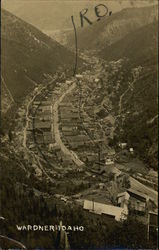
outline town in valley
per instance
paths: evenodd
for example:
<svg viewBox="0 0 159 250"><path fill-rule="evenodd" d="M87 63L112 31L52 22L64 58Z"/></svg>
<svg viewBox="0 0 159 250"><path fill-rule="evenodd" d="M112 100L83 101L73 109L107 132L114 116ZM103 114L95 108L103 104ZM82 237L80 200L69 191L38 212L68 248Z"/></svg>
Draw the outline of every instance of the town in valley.
<svg viewBox="0 0 159 250"><path fill-rule="evenodd" d="M146 118L147 124L142 126L142 118L151 113L149 105L145 112L145 104L141 104L141 97L137 97L138 93L144 96L139 82L147 84L146 77L151 77L154 71L147 61L136 65L124 57L116 59L106 59L95 51L92 44L92 49L82 48L78 49L78 67L73 75L75 53L67 64L57 66L56 70L52 73L47 70L39 77L35 66L31 77L30 66L26 65L21 70L20 61L15 64L11 64L13 75L24 74L24 82L28 81L31 87L24 87L25 92L22 97L18 97L23 79L17 87L9 88L7 75L3 69L1 74L2 90L2 124L1 141L2 173L5 177L3 182L7 187L6 194L2 187L2 196L14 197L10 207L15 206L15 214L18 210L23 212L18 212L15 216L15 223L19 225L40 225L40 218L43 225L52 225L56 223L73 226L80 225L84 228L84 232L68 232L60 232L60 238L57 249L79 249L80 237L89 237L93 231L93 227L98 231L97 240L92 241L90 247L101 247L105 244L114 247L120 247L117 242L111 240L113 230L121 231L121 235L125 235L127 227L128 233L136 227L146 233L140 248L156 246L158 229L157 225L158 205L158 174L155 164L154 142L149 143L149 136L142 135L139 139L139 133L147 126L151 131L153 141L155 131L152 127L156 120L156 113ZM36 53L36 46L52 48L51 41L47 38L41 42L35 31L31 29L28 40ZM38 236L34 242L32 232L25 232L23 236L27 235L27 239L23 238L24 245L38 246ZM11 217L9 205L6 205L8 213L2 210L1 219L4 225L4 234ZM58 235L50 231L47 241L43 234L41 238L41 244L52 244L51 240L57 244ZM20 236L20 230L14 234L13 225L11 226L9 235L18 240ZM104 241L104 235L97 229L108 230L111 236ZM2 38L15 36L9 30L7 34L2 32ZM84 238L83 245L84 249L89 249L87 239ZM4 17L8 18L8 23L13 17L4 12ZM21 25L18 18L16 29ZM41 82L36 81L36 77L42 78ZM69 51L73 53L74 43ZM133 246L135 238L129 243ZM64 35L65 40L70 31ZM61 47L55 44L60 52ZM28 218L30 213L33 221ZM70 52L63 50L62 54ZM72 66L68 65L72 59ZM149 160L152 154L153 161ZM65 237L65 242L60 241ZM139 244L139 238L135 241ZM18 205L14 203L17 199ZM37 216L32 215L37 212ZM8 40L8 49L10 41ZM91 228L89 233L89 224Z"/></svg>

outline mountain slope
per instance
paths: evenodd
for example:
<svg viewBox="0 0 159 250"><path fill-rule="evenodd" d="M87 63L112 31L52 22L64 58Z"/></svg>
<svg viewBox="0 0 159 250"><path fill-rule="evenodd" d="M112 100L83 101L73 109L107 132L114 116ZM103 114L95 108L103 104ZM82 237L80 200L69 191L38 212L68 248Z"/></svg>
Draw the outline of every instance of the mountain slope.
<svg viewBox="0 0 159 250"><path fill-rule="evenodd" d="M67 68L72 67L74 60L74 55L65 48L55 41L45 35L37 29L30 25L8 12L2 9L1 16L1 21L2 25L1 29L2 49L2 53L1 57L2 63L2 75L7 86L13 97L15 101L19 101L19 98L22 98L33 86L34 82L39 83L43 82L45 78L44 74L48 74L52 75L58 68L60 66Z"/></svg>
<svg viewBox="0 0 159 250"><path fill-rule="evenodd" d="M96 19L94 13L94 7L98 4L102 4L107 5L108 8L114 12L121 10L123 8L134 6L139 7L147 5L152 5L155 0L145 1L107 1L109 2L103 0L89 1L37 1L30 1L2 0L2 7L17 16L41 30L47 30L51 31L59 29L73 28L72 27L71 17L73 14L76 19L76 26L79 26L80 24L79 12L87 7L89 9L88 13L88 17L92 20Z"/></svg>
<svg viewBox="0 0 159 250"><path fill-rule="evenodd" d="M133 147L140 157L144 160L147 165L157 169L158 163L158 150L157 146L158 134L157 129L158 125L156 117L158 112L157 107L157 31L158 26L157 22L149 24L126 36L112 45L106 47L98 54L107 61L114 61L112 62L115 66L115 61L124 61L123 65L119 71L115 73L114 77L110 77L108 86L114 112L119 118L117 121L115 133L118 140L126 141L129 145ZM122 130L122 133L118 132Z"/></svg>
<svg viewBox="0 0 159 250"><path fill-rule="evenodd" d="M121 11L117 13L115 13L108 17L104 17L99 21L92 24L85 28L79 28L78 31L78 45L79 49L89 49L100 50L106 46L112 45L113 44L120 40L124 37L129 33L133 32L137 29L146 25L156 20L157 16L157 10L156 6L149 6L151 7L135 8L130 8L124 9ZM72 34L69 39L69 36L68 39L68 46L73 44L74 40L74 35Z"/></svg>
<svg viewBox="0 0 159 250"><path fill-rule="evenodd" d="M100 53L100 55L103 59L108 60L118 60L121 58L125 57L130 59L131 63L131 64L135 65L146 64L148 63L148 60L155 60L157 59L156 54L157 56L157 33L158 27L157 22L153 22L153 23L147 25L143 27L138 29L132 33L130 33L120 40L113 44L105 47Z"/></svg>

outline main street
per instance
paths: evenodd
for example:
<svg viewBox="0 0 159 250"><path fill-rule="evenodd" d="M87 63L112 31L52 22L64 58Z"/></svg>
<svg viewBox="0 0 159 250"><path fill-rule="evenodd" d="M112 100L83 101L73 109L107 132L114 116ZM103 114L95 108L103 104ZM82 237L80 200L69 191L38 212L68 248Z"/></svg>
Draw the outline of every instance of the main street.
<svg viewBox="0 0 159 250"><path fill-rule="evenodd" d="M61 150L65 155L69 156L72 161L79 167L83 166L84 164L78 157L74 151L68 149L64 144L61 138L60 132L59 129L59 124L58 109L59 105L67 94L71 93L75 88L76 87L76 83L74 82L59 98L54 104L52 108L53 114L53 131L55 138L56 143L60 146Z"/></svg>

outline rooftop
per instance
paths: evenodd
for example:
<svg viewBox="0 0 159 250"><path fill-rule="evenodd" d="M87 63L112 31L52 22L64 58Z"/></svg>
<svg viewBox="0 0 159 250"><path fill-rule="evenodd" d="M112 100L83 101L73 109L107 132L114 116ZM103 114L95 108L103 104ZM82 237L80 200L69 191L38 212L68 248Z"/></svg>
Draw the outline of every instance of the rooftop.
<svg viewBox="0 0 159 250"><path fill-rule="evenodd" d="M129 188L128 190L127 188L127 192L131 194L134 194L140 197L145 199L149 199L149 196L140 192L135 190L131 188Z"/></svg>
<svg viewBox="0 0 159 250"><path fill-rule="evenodd" d="M83 208L90 211L91 212L93 212L97 214L104 214L109 215L115 217L115 220L120 221L118 220L122 219L122 217L124 212L123 208L118 207L116 206L108 205L101 203L96 202L88 200L84 200L84 204Z"/></svg>
<svg viewBox="0 0 159 250"><path fill-rule="evenodd" d="M35 124L35 129L38 128L50 128L51 126L50 122L38 122L36 123Z"/></svg>

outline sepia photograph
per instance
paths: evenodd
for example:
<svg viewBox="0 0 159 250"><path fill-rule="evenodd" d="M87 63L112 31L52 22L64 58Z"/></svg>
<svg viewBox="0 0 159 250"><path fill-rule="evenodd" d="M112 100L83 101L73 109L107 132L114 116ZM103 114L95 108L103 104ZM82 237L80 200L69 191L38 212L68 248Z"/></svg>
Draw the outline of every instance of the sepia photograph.
<svg viewBox="0 0 159 250"><path fill-rule="evenodd" d="M1 0L1 61L0 110L0 250L109 250L113 249L128 250L146 249L153 250L158 249L158 0Z"/></svg>

